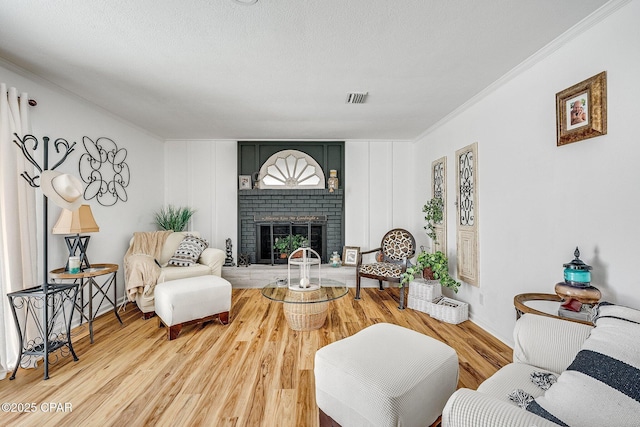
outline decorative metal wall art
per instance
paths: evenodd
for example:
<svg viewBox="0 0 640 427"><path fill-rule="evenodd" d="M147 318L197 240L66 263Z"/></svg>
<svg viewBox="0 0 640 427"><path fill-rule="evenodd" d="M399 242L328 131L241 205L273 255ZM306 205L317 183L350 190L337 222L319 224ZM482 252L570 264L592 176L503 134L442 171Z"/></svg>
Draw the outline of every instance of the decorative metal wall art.
<svg viewBox="0 0 640 427"><path fill-rule="evenodd" d="M459 279L474 286L479 286L479 271L478 216L479 212L478 187L478 146L477 142L456 151L456 184L457 192L456 196L458 212L457 235L457 271Z"/></svg>
<svg viewBox="0 0 640 427"><path fill-rule="evenodd" d="M459 201L460 205L459 209L460 217L460 225L466 225L470 226L474 225L475 214L474 211L474 173L473 166L474 164L473 151L469 150L459 156L459 180L460 184L459 191Z"/></svg>
<svg viewBox="0 0 640 427"><path fill-rule="evenodd" d="M130 172L129 167L125 162L128 152L123 148L119 149L113 140L105 137L100 137L95 141L85 136L82 141L86 151L80 158L79 163L80 176L87 185L84 192L84 199L89 200L95 198L103 206L112 206L120 200L124 202L128 200L126 189L130 182Z"/></svg>
<svg viewBox="0 0 640 427"><path fill-rule="evenodd" d="M443 217L442 221L434 224L434 231L436 235L436 241L434 244L433 251L438 250L446 254L448 249L447 242L447 198L446 163L446 157L443 157L432 162L432 198L440 198L442 201Z"/></svg>

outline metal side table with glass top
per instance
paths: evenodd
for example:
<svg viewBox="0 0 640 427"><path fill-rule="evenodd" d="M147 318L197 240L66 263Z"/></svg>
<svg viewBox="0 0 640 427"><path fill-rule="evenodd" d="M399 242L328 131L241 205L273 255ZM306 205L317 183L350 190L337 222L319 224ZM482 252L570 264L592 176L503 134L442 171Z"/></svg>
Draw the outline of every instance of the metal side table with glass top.
<svg viewBox="0 0 640 427"><path fill-rule="evenodd" d="M79 284L79 297L76 299L75 306L80 314L80 323L82 324L83 319L88 322L90 335L90 341L93 345L94 340L93 325L95 318L105 300L113 306L113 311L120 324L124 325L117 311L117 295L116 276L118 269L118 264L94 264L90 267L77 273L71 273L63 267L50 272L51 278L55 281L72 281ZM84 290L87 284L89 289L87 301L84 301ZM94 297L101 297L94 311ZM113 288L113 301L108 295L109 288Z"/></svg>

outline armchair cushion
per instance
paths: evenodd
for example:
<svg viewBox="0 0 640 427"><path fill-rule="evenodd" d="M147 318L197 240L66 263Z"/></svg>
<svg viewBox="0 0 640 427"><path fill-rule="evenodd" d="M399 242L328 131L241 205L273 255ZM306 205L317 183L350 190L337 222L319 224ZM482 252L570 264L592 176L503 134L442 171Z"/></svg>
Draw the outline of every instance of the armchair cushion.
<svg viewBox="0 0 640 427"><path fill-rule="evenodd" d="M208 246L208 242L205 240L194 236L188 235L182 240L172 257L168 260L168 265L179 267L187 267L196 264L201 254Z"/></svg>
<svg viewBox="0 0 640 427"><path fill-rule="evenodd" d="M365 264L361 265L359 269L359 274L364 274L384 277L393 278L400 278L403 272L402 269L402 265L380 262L381 263Z"/></svg>
<svg viewBox="0 0 640 427"><path fill-rule="evenodd" d="M556 424L524 410L512 403L508 403L491 395L468 389L458 389L449 399L443 411L442 422L442 427L533 427L558 427Z"/></svg>

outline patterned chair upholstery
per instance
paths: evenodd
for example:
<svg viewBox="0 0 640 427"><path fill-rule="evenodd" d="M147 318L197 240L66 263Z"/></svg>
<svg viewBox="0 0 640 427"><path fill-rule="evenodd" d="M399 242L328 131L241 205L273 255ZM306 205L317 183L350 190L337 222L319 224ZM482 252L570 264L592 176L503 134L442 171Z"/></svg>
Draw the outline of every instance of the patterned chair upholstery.
<svg viewBox="0 0 640 427"><path fill-rule="evenodd" d="M415 255L415 240L411 233L403 229L397 228L386 233L382 239L380 247L367 251L361 252L358 257L356 269L356 300L360 300L361 277L379 280L379 290L383 289L382 282L400 283L402 276L408 265L408 260ZM376 257L376 262L367 264L362 264L362 255L374 253L377 252ZM404 287L401 288L400 309L404 309Z"/></svg>

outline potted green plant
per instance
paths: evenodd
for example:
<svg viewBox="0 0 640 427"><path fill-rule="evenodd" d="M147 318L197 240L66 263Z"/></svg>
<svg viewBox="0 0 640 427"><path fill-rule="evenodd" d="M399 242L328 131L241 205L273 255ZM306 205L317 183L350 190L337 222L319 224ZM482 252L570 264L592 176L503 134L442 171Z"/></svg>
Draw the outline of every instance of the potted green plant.
<svg viewBox="0 0 640 427"><path fill-rule="evenodd" d="M279 237L275 239L274 243L273 248L279 252L281 258L285 258L292 252L301 247L308 246L308 239L300 234L293 235L289 234L289 235L283 237Z"/></svg>
<svg viewBox="0 0 640 427"><path fill-rule="evenodd" d="M165 208L163 208L154 214L155 222L159 229L164 230L172 230L177 232L182 231L185 229L189 221L195 212L194 209L186 207L174 207L173 205L169 205Z"/></svg>
<svg viewBox="0 0 640 427"><path fill-rule="evenodd" d="M437 251L430 253L422 249L421 253L419 254L415 265L408 267L402 278L401 287L414 280L416 276L422 273L424 278L428 280L438 280L442 286L448 287L457 293L460 283L451 277L448 270L448 258L443 252ZM427 223L424 228L427 230L427 234L432 240L434 248L438 246L437 237L435 230L435 224L442 221L444 205L442 199L438 197L434 197L425 204L422 211L425 213L425 219Z"/></svg>

